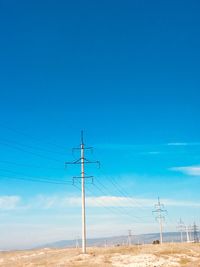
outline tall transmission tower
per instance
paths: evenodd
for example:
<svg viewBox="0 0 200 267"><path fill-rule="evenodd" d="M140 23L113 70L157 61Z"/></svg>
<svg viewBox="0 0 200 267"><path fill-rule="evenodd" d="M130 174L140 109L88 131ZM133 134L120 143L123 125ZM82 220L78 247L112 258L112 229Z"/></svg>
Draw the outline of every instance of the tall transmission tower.
<svg viewBox="0 0 200 267"><path fill-rule="evenodd" d="M108 244L107 239L105 239L104 243L104 247L107 248Z"/></svg>
<svg viewBox="0 0 200 267"><path fill-rule="evenodd" d="M159 203L155 204L154 209L152 212L153 212L154 215L155 213L155 217L158 222L159 222L160 228L160 244L164 243L163 242L163 223L165 219L165 214L168 212L164 209L164 205L162 203L161 205L160 199L158 196L158 202Z"/></svg>
<svg viewBox="0 0 200 267"><path fill-rule="evenodd" d="M131 230L128 230L128 237L127 242L130 247L132 244L132 234Z"/></svg>
<svg viewBox="0 0 200 267"><path fill-rule="evenodd" d="M192 235L193 229L192 225L188 225L188 226L187 230L188 228L189 242L192 242Z"/></svg>
<svg viewBox="0 0 200 267"><path fill-rule="evenodd" d="M187 240L187 243L190 243L190 237L189 232L189 228L186 224L185 228Z"/></svg>
<svg viewBox="0 0 200 267"><path fill-rule="evenodd" d="M198 227L194 221L193 227L192 225L193 237L194 243L198 243L199 242L198 231L199 233Z"/></svg>
<svg viewBox="0 0 200 267"><path fill-rule="evenodd" d="M81 167L81 176L73 177L73 183L74 183L76 179L81 180L81 185L82 203L82 253L85 254L86 252L86 220L85 201L85 179L92 179L93 181L93 176L85 176L85 164L98 164L100 167L100 162L98 161L91 161L86 158L85 157L85 150L92 150L92 147L85 147L83 135L83 131L81 131L81 143L79 148L73 148L73 150L80 150L80 157L78 160L71 162L67 162L64 164L68 165L72 164L73 165L80 165Z"/></svg>
<svg viewBox="0 0 200 267"><path fill-rule="evenodd" d="M75 246L77 250L79 247L79 237L76 237L76 239Z"/></svg>
<svg viewBox="0 0 200 267"><path fill-rule="evenodd" d="M185 229L185 225L181 218L179 219L181 220L179 220L177 228L180 233L181 238L181 242L183 242L183 233Z"/></svg>

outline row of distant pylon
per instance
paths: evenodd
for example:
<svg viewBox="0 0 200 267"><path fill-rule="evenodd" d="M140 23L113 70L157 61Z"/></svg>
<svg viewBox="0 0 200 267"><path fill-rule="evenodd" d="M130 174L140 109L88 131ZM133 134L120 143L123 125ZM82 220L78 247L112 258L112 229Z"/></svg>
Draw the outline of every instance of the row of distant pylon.
<svg viewBox="0 0 200 267"><path fill-rule="evenodd" d="M194 224L191 226L190 224L189 226L185 225L185 224L180 217L180 222L179 220L177 228L180 232L181 238L181 242L187 241L188 242L193 242L198 243L199 241L198 231L198 227L194 221ZM186 240L184 240L184 232L186 236Z"/></svg>

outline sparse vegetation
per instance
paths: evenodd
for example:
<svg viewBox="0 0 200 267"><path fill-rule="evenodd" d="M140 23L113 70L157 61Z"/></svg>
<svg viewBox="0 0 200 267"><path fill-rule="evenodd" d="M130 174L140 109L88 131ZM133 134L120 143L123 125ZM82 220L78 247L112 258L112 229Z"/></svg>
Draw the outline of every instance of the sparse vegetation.
<svg viewBox="0 0 200 267"><path fill-rule="evenodd" d="M157 245L158 246L152 245L130 246L132 247L125 246L101 248L88 248L88 254L84 255L80 254L80 250L74 249L46 249L27 251L5 252L0 252L0 266L7 267L40 267L106 267L121 267L125 266L132 267L176 267L196 267L200 261L200 244L189 244L185 243L181 244L169 244Z"/></svg>
<svg viewBox="0 0 200 267"><path fill-rule="evenodd" d="M158 240L154 240L153 243L154 245L159 244L160 244L160 241Z"/></svg>
<svg viewBox="0 0 200 267"><path fill-rule="evenodd" d="M185 265L191 262L188 258L182 258L180 261L181 266Z"/></svg>

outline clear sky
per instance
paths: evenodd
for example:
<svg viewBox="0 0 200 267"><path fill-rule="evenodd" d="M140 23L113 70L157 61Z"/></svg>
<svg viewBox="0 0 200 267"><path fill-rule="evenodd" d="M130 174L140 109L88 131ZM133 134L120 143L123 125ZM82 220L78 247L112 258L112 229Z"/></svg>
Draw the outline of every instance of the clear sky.
<svg viewBox="0 0 200 267"><path fill-rule="evenodd" d="M171 0L165 1L31 1L1 0L0 5L0 197L0 249L28 247L48 242L64 239L71 239L81 235L80 191L70 183L73 175L79 175L79 169L73 166L65 169L64 162L76 159L79 155L71 152L71 148L80 144L80 130L84 130L86 144L95 148L93 153L88 152L88 158L101 161L101 169L88 165L87 174L95 176L93 186L88 179L87 190L88 199L87 207L88 236L93 237L126 234L129 228L135 233L158 232L158 226L151 212L159 195L169 213L166 217L165 231L176 231L176 222L181 218L187 224L200 223L199 209L200 141L199 107L200 65L200 4L198 0L186 1ZM43 179L61 184L41 183Z"/></svg>

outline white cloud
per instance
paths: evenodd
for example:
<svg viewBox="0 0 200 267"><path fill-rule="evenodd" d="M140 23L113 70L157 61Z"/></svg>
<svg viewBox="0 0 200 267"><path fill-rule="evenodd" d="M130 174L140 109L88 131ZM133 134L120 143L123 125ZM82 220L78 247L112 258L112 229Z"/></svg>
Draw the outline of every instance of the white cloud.
<svg viewBox="0 0 200 267"><path fill-rule="evenodd" d="M174 143L169 143L166 145L171 146L185 146L189 145L189 143L177 142L172 142Z"/></svg>
<svg viewBox="0 0 200 267"><path fill-rule="evenodd" d="M161 153L162 152L156 151L149 151L151 152L147 152L146 154L153 155L157 155Z"/></svg>
<svg viewBox="0 0 200 267"><path fill-rule="evenodd" d="M56 203L57 201L58 203L58 197L54 196L46 196L41 195L37 196L34 202L35 202L35 205L45 209L49 209L54 207Z"/></svg>
<svg viewBox="0 0 200 267"><path fill-rule="evenodd" d="M20 206L21 198L18 196L0 196L0 210L12 210L18 208Z"/></svg>
<svg viewBox="0 0 200 267"><path fill-rule="evenodd" d="M21 197L17 196L0 196L0 210L29 209L39 208L40 209L49 209L47 210L56 209L64 209L77 207L81 207L81 197L70 197L54 196L56 195L50 196L43 196L41 195L27 200L26 206L22 204ZM152 198L136 198L132 197L110 196L96 196L92 197L86 197L86 206L91 208L95 207L99 208L104 207L118 207L135 208L139 208L143 207L148 208L152 208L157 201L156 199ZM162 201L166 206L187 207L200 207L200 203L195 202L191 201L186 201L170 199L163 199Z"/></svg>
<svg viewBox="0 0 200 267"><path fill-rule="evenodd" d="M148 206L152 206L152 204L156 201L152 199L140 199L124 197L116 196L98 196L96 197L86 197L86 203L87 207L103 207L101 206L108 207L133 207ZM38 206L45 209L58 208L77 207L81 207L81 197L70 197L48 196L38 196L33 202Z"/></svg>
<svg viewBox="0 0 200 267"><path fill-rule="evenodd" d="M199 146L200 144L200 142L171 142L166 145L170 146Z"/></svg>
<svg viewBox="0 0 200 267"><path fill-rule="evenodd" d="M86 200L86 206L89 207L119 207L136 208L140 207L151 208L154 206L157 201L156 199L152 198L138 198L130 197L110 196L99 196L95 197L87 197ZM45 209L60 208L81 207L81 197L67 197L51 196L45 197L47 196L40 196L39 198L37 197L34 201L39 207ZM162 202L166 205L164 206L185 207L200 207L200 203L195 202L191 201L186 201L170 199L163 199Z"/></svg>
<svg viewBox="0 0 200 267"><path fill-rule="evenodd" d="M111 207L141 207L152 208L157 201L156 199L148 198L128 198L124 197L108 196L103 196L99 197L91 197L87 199L87 205L91 207L101 207L102 202L104 206ZM162 202L166 205L164 206L188 207L200 207L200 203L195 202L191 201L185 201L169 199L163 199Z"/></svg>
<svg viewBox="0 0 200 267"><path fill-rule="evenodd" d="M200 165L195 165L197 166L192 166L176 167L170 168L170 170L180 172L187 175L194 176L200 176Z"/></svg>
<svg viewBox="0 0 200 267"><path fill-rule="evenodd" d="M120 150L129 150L134 148L134 149L142 145L128 144L110 143L106 143L102 144L97 144L94 146L100 149L105 149Z"/></svg>
<svg viewBox="0 0 200 267"><path fill-rule="evenodd" d="M59 208L64 209L68 208L81 207L81 198L76 196L72 197L66 197L58 194L56 195L45 195L35 196L26 200L18 196L0 196L0 209L7 207L10 211L10 220L6 216L6 221L1 222L1 236L2 242L0 249L19 249L37 246L37 245L51 242L63 239L71 239L80 234L81 229L80 224L81 220L76 217L81 215L80 211L70 212L65 212L55 213ZM86 200L87 207L94 207L97 212L89 211L88 222L90 226L88 229L88 237L101 237L118 235L127 233L125 229L131 229L134 221L134 233L140 233L157 232L157 225L151 213L152 208L157 201L157 199L151 198L144 198L132 197L130 198L114 196L97 196L95 197L87 197ZM142 206L148 208L145 215L144 213L139 221L131 220L122 213L117 214L117 216L112 212L103 213L98 212L102 205L108 207L134 207L136 208ZM199 210L200 204L196 201L188 201L172 199L161 199L161 203L165 204L166 209L173 210L173 208L182 207L186 212L192 208L198 208ZM28 214L25 212L18 222L14 219L12 209L21 209L24 205L25 202L30 210L30 214L35 216L29 218ZM31 209L36 207L42 210L43 209L54 209L50 216L46 216L45 212L34 213ZM171 229L174 230L173 226L167 224L167 232ZM140 215L134 210L133 215ZM37 220L32 219L37 217Z"/></svg>
<svg viewBox="0 0 200 267"><path fill-rule="evenodd" d="M197 207L200 207L200 203L199 203L195 201L183 201L179 200L167 199L163 199L163 201L162 202L166 205L164 206L179 207L192 207L190 208L195 207L193 208Z"/></svg>

